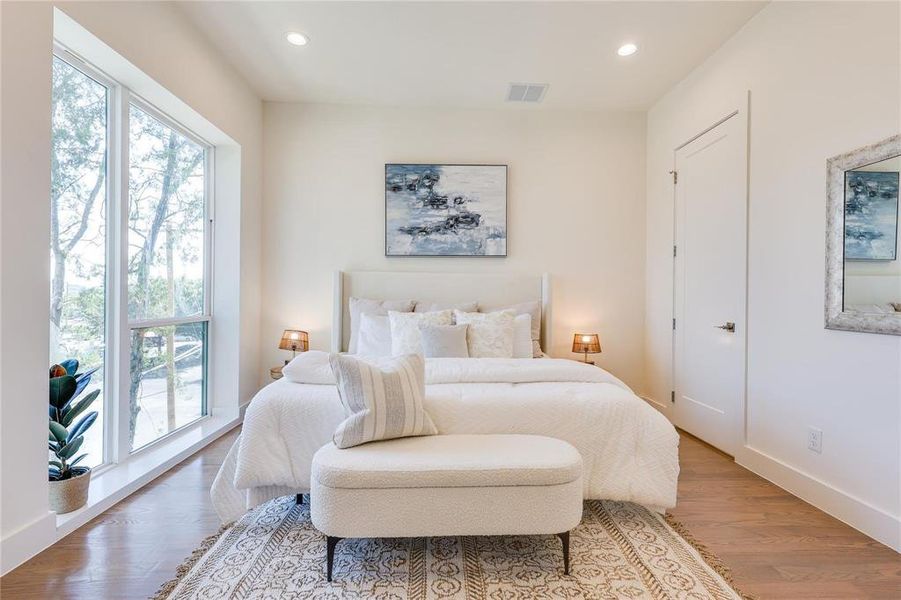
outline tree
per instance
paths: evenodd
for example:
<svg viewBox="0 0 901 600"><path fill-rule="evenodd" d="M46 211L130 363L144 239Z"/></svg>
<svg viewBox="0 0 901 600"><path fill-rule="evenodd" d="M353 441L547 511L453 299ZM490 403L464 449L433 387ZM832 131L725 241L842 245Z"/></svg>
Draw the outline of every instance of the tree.
<svg viewBox="0 0 901 600"><path fill-rule="evenodd" d="M103 275L105 262L105 228L102 215L105 210L106 132L107 89L60 59L54 58L52 70L51 163L51 246L52 260L50 320L53 337L52 347L60 347L64 353L74 352L60 332L65 327L67 294L67 272L89 278ZM72 311L82 330L76 340L103 340L104 318ZM96 364L100 357L81 355L80 360L87 365Z"/></svg>
<svg viewBox="0 0 901 600"><path fill-rule="evenodd" d="M175 249L181 248L181 260L195 263L202 254L192 252L189 244L182 245L183 240L203 234L203 148L134 106L131 111L131 154L129 216L129 237L132 250L129 262L129 318L143 319L162 316L176 316ZM139 394L147 365L145 342L148 329L133 329L130 359L131 375L130 398L130 441L134 442L135 424L140 411ZM175 327L157 328L165 336L167 384L167 430L175 429L175 394L177 386L175 364ZM155 265L165 267L165 294L157 294L153 274ZM161 233L165 239L165 252L157 253ZM200 187L188 185L192 178L200 180Z"/></svg>

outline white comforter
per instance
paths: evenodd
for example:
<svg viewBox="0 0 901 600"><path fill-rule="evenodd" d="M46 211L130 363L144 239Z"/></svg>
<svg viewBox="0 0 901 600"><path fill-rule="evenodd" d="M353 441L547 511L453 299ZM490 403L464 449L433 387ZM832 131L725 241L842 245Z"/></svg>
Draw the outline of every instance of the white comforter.
<svg viewBox="0 0 901 600"><path fill-rule="evenodd" d="M638 397L621 381L600 368L563 359L426 359L426 408L441 433L524 433L545 435L569 441L583 454L585 498L633 501L660 510L675 506L678 469L678 435L668 420ZM325 356L306 352L284 369L286 377L265 387L255 396L246 413L243 430L219 472L211 490L214 505L222 521L235 519L248 509L274 496L309 491L311 459L316 450L328 442L344 415Z"/></svg>

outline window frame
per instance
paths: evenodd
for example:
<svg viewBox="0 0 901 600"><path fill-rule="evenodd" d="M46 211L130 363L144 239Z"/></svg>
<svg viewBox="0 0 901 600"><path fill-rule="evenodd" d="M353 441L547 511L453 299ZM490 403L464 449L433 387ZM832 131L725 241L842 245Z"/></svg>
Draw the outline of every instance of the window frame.
<svg viewBox="0 0 901 600"><path fill-rule="evenodd" d="M158 446L175 435L199 426L212 415L210 397L212 386L209 378L214 324L212 311L214 287L213 281L215 180L215 145L154 106L55 39L51 55L107 88L106 157L106 207L105 238L104 316L103 445L101 462L92 469L96 475L135 455ZM201 314L184 317L130 321L128 315L128 239L130 147L129 131L131 104L163 124L201 146L204 152L203 281L203 305ZM139 328L187 324L205 322L205 328L201 416L133 450L130 443L130 358L131 330Z"/></svg>

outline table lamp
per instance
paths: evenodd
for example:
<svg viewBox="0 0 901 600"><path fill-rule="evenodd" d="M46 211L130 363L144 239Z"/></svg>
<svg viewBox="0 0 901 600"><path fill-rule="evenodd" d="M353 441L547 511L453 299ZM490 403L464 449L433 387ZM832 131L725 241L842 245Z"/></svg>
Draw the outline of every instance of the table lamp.
<svg viewBox="0 0 901 600"><path fill-rule="evenodd" d="M309 341L308 332L300 330L285 330L279 344L279 349L292 351L292 360L296 355L297 351L303 352L309 350ZM288 359L284 364L288 364Z"/></svg>
<svg viewBox="0 0 901 600"><path fill-rule="evenodd" d="M587 364L594 364L594 362L588 360L588 354L593 354L600 353L601 351L598 334L591 334L575 333L573 343L572 352L577 353L584 353L584 362Z"/></svg>

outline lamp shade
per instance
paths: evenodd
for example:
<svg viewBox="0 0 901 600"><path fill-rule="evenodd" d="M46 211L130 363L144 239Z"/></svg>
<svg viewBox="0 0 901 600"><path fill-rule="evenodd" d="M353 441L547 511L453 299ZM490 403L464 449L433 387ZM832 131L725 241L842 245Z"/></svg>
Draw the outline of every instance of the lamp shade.
<svg viewBox="0 0 901 600"><path fill-rule="evenodd" d="M601 352L601 348L598 334L593 334L575 333L573 343L572 352L577 353L586 353L593 354Z"/></svg>
<svg viewBox="0 0 901 600"><path fill-rule="evenodd" d="M279 344L279 349L284 350L289 350L297 352L303 352L309 350L309 339L307 331L295 330L285 330Z"/></svg>

